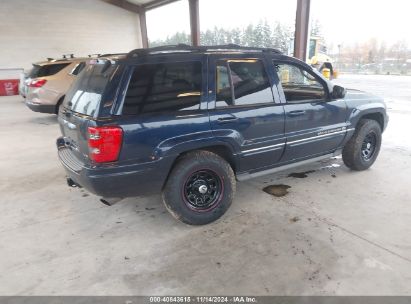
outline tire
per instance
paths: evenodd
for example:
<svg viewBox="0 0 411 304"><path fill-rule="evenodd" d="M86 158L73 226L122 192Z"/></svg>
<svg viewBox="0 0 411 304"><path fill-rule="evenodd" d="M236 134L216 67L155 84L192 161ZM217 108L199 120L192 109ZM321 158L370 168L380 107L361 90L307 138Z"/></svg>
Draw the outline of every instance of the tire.
<svg viewBox="0 0 411 304"><path fill-rule="evenodd" d="M236 189L236 183L234 173L230 165L223 159L214 153L207 151L196 151L187 154L180 158L172 170L169 176L163 191L163 202L168 211L178 220L191 225L204 225L219 219L227 210L231 205Z"/></svg>
<svg viewBox="0 0 411 304"><path fill-rule="evenodd" d="M345 165L353 170L360 171L368 169L375 161L379 153L381 145L381 127L377 121L368 119L361 119L357 126L353 136L344 147L342 153L342 157Z"/></svg>

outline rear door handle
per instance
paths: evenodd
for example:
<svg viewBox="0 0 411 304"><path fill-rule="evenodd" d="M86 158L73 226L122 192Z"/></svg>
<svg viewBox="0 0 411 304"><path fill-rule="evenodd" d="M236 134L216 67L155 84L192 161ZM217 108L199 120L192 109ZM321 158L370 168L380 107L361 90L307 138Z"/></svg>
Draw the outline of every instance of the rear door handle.
<svg viewBox="0 0 411 304"><path fill-rule="evenodd" d="M289 114L287 115L292 117L305 115L306 111L302 110L296 110L295 111L291 111L288 113Z"/></svg>
<svg viewBox="0 0 411 304"><path fill-rule="evenodd" d="M228 123L234 122L238 120L238 118L233 116L229 116L225 117L221 117L217 119L217 121L219 124Z"/></svg>

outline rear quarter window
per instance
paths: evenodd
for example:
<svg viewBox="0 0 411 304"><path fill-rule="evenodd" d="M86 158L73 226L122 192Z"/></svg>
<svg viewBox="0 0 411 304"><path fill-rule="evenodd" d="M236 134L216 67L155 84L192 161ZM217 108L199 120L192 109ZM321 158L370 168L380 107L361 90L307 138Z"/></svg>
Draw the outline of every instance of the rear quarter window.
<svg viewBox="0 0 411 304"><path fill-rule="evenodd" d="M108 83L118 68L118 65L113 65L106 61L105 63L95 64L88 64L78 75L75 81L69 90L63 103L63 106L68 109L78 113L90 116L95 116L97 110Z"/></svg>
<svg viewBox="0 0 411 304"><path fill-rule="evenodd" d="M30 78L34 78L41 77L51 76L56 74L69 65L71 63L61 63L57 64L49 64L41 66L39 65L33 65L33 67L29 75Z"/></svg>
<svg viewBox="0 0 411 304"><path fill-rule="evenodd" d="M159 112L171 112L197 110L200 108L200 104L202 85L201 62L173 62L169 63L145 64L136 66L131 77L123 105L122 115L132 115Z"/></svg>

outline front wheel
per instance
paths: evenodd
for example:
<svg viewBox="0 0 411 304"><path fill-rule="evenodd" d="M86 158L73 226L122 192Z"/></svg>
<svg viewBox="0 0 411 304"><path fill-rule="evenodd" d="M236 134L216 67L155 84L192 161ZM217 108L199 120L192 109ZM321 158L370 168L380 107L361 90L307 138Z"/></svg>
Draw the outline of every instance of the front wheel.
<svg viewBox="0 0 411 304"><path fill-rule="evenodd" d="M177 163L173 169L168 179L163 191L163 202L170 213L177 219L185 223L193 225L203 225L214 221L221 217L227 210L232 202L236 187L235 177L231 166L223 159L214 153L207 151L195 151L183 156Z"/></svg>
<svg viewBox="0 0 411 304"><path fill-rule="evenodd" d="M381 145L381 134L382 132L379 123L374 120L366 119L362 119L358 124L352 138L348 141L343 150L342 155L343 160L346 166L353 170L360 171L368 169L375 161L379 153Z"/></svg>

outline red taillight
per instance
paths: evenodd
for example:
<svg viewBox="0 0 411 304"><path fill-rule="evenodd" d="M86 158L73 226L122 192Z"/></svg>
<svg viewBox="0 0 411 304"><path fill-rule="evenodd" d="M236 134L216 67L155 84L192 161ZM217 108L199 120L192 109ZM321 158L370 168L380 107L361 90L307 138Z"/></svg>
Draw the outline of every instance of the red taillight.
<svg viewBox="0 0 411 304"><path fill-rule="evenodd" d="M28 85L30 87L41 87L48 81L45 79L33 79L35 80L31 80Z"/></svg>
<svg viewBox="0 0 411 304"><path fill-rule="evenodd" d="M123 131L120 127L116 126L106 126L104 127L89 127L88 130L89 136L88 140L89 152L89 157L95 162L99 163L116 161L118 158L122 143Z"/></svg>

